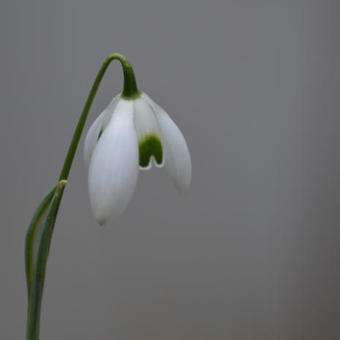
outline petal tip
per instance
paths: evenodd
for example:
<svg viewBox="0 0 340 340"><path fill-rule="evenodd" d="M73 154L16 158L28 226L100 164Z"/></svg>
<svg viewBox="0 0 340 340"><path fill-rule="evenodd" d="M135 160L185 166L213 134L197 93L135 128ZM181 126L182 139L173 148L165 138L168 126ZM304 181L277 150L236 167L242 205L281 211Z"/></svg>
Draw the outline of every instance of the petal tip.
<svg viewBox="0 0 340 340"><path fill-rule="evenodd" d="M174 182L177 189L180 193L184 194L184 195L189 193L191 188L191 177L187 179L183 182L179 183L176 179Z"/></svg>
<svg viewBox="0 0 340 340"><path fill-rule="evenodd" d="M97 223L101 226L104 226L107 222L108 221L104 218L96 218Z"/></svg>

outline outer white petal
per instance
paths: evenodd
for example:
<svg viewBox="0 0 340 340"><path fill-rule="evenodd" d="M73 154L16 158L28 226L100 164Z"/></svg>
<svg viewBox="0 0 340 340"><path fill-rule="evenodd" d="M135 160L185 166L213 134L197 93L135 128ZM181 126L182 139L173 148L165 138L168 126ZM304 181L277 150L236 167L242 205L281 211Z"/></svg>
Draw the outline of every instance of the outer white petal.
<svg viewBox="0 0 340 340"><path fill-rule="evenodd" d="M89 129L86 136L84 146L84 159L86 164L89 165L89 164L93 151L98 140L98 136L101 129L105 127L110 120L118 102L120 97L120 95L115 96L107 107L95 120Z"/></svg>
<svg viewBox="0 0 340 340"><path fill-rule="evenodd" d="M90 202L95 216L99 224L104 224L109 218L114 217L123 212L129 203L135 190L138 174L138 144L133 119L133 101L119 100L115 111L111 120L104 131L95 148L90 162L88 182Z"/></svg>
<svg viewBox="0 0 340 340"><path fill-rule="evenodd" d="M191 176L192 170L190 153L186 142L182 133L166 112L149 97L145 94L142 95L153 109L159 125L164 155L164 161L166 170L173 179L177 188L182 191L185 191L189 189L191 182Z"/></svg>

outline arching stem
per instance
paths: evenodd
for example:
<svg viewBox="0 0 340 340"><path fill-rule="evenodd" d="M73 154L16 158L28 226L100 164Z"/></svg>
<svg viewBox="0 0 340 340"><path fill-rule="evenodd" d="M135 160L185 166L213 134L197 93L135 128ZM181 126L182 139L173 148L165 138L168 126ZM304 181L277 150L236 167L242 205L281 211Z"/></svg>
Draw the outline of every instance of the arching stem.
<svg viewBox="0 0 340 340"><path fill-rule="evenodd" d="M60 174L59 180L63 180L68 178L68 177L73 160L87 117L93 101L106 70L110 64L114 60L119 60L123 68L124 78L124 88L121 96L126 99L133 99L139 96L140 94L137 87L134 72L130 63L127 58L123 55L119 53L113 53L106 59L98 73L89 94L84 107L77 125L70 145L68 151L62 170Z"/></svg>
<svg viewBox="0 0 340 340"><path fill-rule="evenodd" d="M134 99L140 95L137 86L132 66L124 55L117 53L113 53L105 60L98 73L90 91L76 127L62 168L58 182L55 188L47 195L38 208L27 231L25 249L27 285L28 289L28 306L27 319L26 340L39 340L40 315L47 261L55 223L59 207L63 194L63 190L68 178L74 157L92 104L102 79L108 67L113 60L119 60L122 66L124 75L124 86L121 97L127 100Z"/></svg>

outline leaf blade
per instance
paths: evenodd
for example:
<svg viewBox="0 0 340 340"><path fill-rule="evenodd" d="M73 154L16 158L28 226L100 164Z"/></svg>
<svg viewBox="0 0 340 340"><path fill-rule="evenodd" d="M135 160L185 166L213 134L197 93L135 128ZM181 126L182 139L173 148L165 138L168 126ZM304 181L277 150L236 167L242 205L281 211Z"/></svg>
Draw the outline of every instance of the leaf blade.
<svg viewBox="0 0 340 340"><path fill-rule="evenodd" d="M29 290L27 317L27 331L26 329L27 340L39 339L40 314L43 290L45 279L45 275L50 246L55 223L63 193L64 188L67 182L66 180L60 180L56 186L53 192L52 198L49 202L47 212L44 219L40 237L35 241L33 236L32 240L38 248L36 259L34 263L31 283ZM49 197L49 193L46 197ZM35 234L36 237L39 234Z"/></svg>
<svg viewBox="0 0 340 340"><path fill-rule="evenodd" d="M34 256L36 252L35 246L36 244L35 240L41 229L44 224L44 220L46 216L49 207L54 195L56 189L56 185L43 199L37 208L27 230L25 242L25 265L28 294L29 295L30 290L32 282L32 278L34 270L35 262Z"/></svg>

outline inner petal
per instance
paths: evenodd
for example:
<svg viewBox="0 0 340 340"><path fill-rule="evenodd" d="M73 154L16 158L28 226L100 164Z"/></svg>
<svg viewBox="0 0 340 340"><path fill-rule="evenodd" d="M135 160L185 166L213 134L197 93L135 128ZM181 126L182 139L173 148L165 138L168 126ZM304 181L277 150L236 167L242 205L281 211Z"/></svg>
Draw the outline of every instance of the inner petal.
<svg viewBox="0 0 340 340"><path fill-rule="evenodd" d="M148 168L150 164L151 160L152 157L158 165L161 166L163 161L163 154L162 145L160 139L157 134L149 134L142 137L139 141L139 164L141 168Z"/></svg>
<svg viewBox="0 0 340 340"><path fill-rule="evenodd" d="M163 164L163 153L159 127L153 111L149 104L142 98L140 98L134 101L134 119L136 131L138 139L139 149L139 162L140 168L144 169L148 169L152 166L151 162L153 158L155 165L161 167Z"/></svg>

